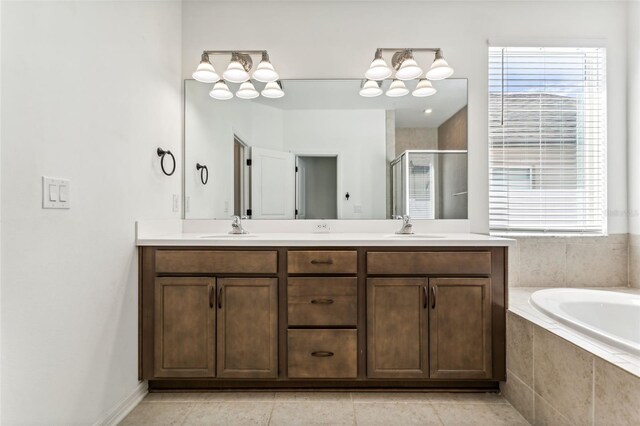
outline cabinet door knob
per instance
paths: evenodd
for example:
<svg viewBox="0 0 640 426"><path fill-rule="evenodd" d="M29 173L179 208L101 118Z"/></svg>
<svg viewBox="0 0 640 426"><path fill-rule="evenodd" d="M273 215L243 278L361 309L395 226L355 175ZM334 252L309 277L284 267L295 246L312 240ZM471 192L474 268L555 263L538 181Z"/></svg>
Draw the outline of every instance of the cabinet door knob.
<svg viewBox="0 0 640 426"><path fill-rule="evenodd" d="M335 303L334 302L334 300L332 299L315 299L311 300L312 305L313 304L328 305Z"/></svg>
<svg viewBox="0 0 640 426"><path fill-rule="evenodd" d="M218 309L222 309L222 298L223 288L221 285L218 290Z"/></svg>
<svg viewBox="0 0 640 426"><path fill-rule="evenodd" d="M312 356L317 357L330 357L334 356L334 353L329 351L315 351L311 353Z"/></svg>
<svg viewBox="0 0 640 426"><path fill-rule="evenodd" d="M210 308L213 308L214 306L214 301L213 297L214 293L214 288L212 285L209 290L209 304Z"/></svg>

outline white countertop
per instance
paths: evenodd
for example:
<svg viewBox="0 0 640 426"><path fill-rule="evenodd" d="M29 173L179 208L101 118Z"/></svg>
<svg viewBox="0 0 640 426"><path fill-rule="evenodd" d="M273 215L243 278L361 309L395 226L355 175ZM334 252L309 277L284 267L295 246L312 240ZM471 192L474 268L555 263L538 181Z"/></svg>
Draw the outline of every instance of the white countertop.
<svg viewBox="0 0 640 426"><path fill-rule="evenodd" d="M424 246L473 247L504 247L515 246L516 241L512 239L494 237L469 232L468 221L414 221L414 235L397 235L393 233L399 228L400 222L391 220L337 220L327 221L305 220L274 221L264 220L253 220L243 221L243 226L250 233L246 235L230 235L231 220L145 220L136 222L136 245L141 246L200 246L204 247L217 246L254 246L271 247L282 246L355 247L359 246L378 247ZM331 230L324 233L314 231L321 228Z"/></svg>
<svg viewBox="0 0 640 426"><path fill-rule="evenodd" d="M391 233L252 233L244 235L232 235L221 232L211 232L207 233L174 233L143 236L139 236L137 240L137 246L332 246L419 246L478 247L501 246L505 247L515 245L515 240L470 233L418 233L411 235L398 235Z"/></svg>

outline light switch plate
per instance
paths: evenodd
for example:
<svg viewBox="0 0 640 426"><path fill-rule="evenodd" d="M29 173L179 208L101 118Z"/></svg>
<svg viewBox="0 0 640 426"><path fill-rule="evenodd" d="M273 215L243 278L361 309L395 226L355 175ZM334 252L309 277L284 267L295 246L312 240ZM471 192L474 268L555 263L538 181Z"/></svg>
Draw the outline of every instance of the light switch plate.
<svg viewBox="0 0 640 426"><path fill-rule="evenodd" d="M70 183L69 179L55 178L44 176L42 178L42 207L45 209L70 209Z"/></svg>

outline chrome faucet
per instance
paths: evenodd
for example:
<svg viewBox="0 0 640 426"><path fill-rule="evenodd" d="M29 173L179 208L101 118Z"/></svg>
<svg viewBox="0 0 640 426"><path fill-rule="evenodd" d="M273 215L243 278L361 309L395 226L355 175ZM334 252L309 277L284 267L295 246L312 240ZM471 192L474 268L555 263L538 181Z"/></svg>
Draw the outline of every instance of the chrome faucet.
<svg viewBox="0 0 640 426"><path fill-rule="evenodd" d="M413 234L412 227L411 219L409 215L404 215L402 216L396 216L396 219L401 219L403 222L402 226L399 230L394 233L399 234Z"/></svg>
<svg viewBox="0 0 640 426"><path fill-rule="evenodd" d="M242 226L241 219L241 217L237 215L233 215L235 216L232 216L232 230L228 233L231 234L248 234L248 231L244 230Z"/></svg>

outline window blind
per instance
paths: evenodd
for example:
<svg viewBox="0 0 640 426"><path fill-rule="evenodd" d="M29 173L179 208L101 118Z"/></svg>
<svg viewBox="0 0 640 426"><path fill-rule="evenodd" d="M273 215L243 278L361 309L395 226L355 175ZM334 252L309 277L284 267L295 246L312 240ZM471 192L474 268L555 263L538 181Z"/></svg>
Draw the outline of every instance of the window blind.
<svg viewBox="0 0 640 426"><path fill-rule="evenodd" d="M606 234L606 99L605 48L534 48L490 47L489 52L489 166L490 227L492 234Z"/></svg>

